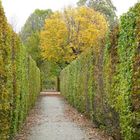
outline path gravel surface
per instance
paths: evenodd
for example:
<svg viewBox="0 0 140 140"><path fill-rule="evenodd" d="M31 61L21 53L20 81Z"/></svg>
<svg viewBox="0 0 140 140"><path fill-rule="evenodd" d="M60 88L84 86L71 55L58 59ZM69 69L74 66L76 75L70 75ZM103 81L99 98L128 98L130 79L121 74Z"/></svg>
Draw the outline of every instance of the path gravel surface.
<svg viewBox="0 0 140 140"><path fill-rule="evenodd" d="M108 136L102 131L101 131L95 127L92 123L81 114L79 113L67 103L59 93L42 93L39 98L34 108L30 112L25 124L20 132L15 138L15 140L112 140L112 138Z"/></svg>

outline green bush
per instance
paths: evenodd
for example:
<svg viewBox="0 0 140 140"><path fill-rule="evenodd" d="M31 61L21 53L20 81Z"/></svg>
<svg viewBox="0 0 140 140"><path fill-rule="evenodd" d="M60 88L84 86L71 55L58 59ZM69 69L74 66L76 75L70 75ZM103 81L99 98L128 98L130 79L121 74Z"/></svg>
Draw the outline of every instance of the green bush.
<svg viewBox="0 0 140 140"><path fill-rule="evenodd" d="M131 8L129 12L121 17L120 30L119 36L120 35L118 43L119 43L118 48L118 54L120 63L118 66L118 72L119 81L118 88L119 92L117 96L118 96L116 102L116 110L119 112L120 116L120 121L121 131L124 138L124 139L128 140L135 139L140 139L140 133L139 129L140 121L138 123L136 119L138 113L139 115L140 113L140 88L139 90L140 82L140 60L137 59L140 58L140 52L139 37L140 27L139 23L140 17L140 3L135 6L135 8ZM136 102L135 103L134 98L136 98Z"/></svg>
<svg viewBox="0 0 140 140"><path fill-rule="evenodd" d="M0 2L0 139L1 139L5 140L9 135L10 130L11 114L11 104L10 106L11 100L11 95L9 93L12 88L11 79L12 81L12 73L11 64L10 57L11 59L10 38L10 34L11 32L7 24L7 22L4 15L3 9ZM9 32L9 34L6 33Z"/></svg>
<svg viewBox="0 0 140 140"><path fill-rule="evenodd" d="M60 84L61 92L68 101L81 112L91 118L99 127L103 128L113 136L117 140L121 139L128 140L140 140L140 2L134 8L132 8L125 14L121 17L119 26L114 27L114 29L108 33L106 40L106 45L101 44L99 48L99 52L95 52L95 50L91 50L81 55L78 59L74 61L60 73Z"/></svg>
<svg viewBox="0 0 140 140"><path fill-rule="evenodd" d="M32 58L28 55L26 50L24 46L22 44L17 34L13 32L11 27L8 24L4 14L3 9L0 1L0 139L3 140L9 140L13 139L14 134L18 131L26 118L27 115L29 110L34 104L40 91L40 72L36 65L36 64Z"/></svg>

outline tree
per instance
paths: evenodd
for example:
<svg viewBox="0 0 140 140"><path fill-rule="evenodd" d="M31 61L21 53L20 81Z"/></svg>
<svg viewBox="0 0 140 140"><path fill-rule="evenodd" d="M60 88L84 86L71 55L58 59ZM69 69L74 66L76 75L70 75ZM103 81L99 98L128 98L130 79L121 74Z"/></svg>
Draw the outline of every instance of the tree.
<svg viewBox="0 0 140 140"><path fill-rule="evenodd" d="M46 19L50 17L49 16L53 13L52 12L50 9L46 10L42 10L36 9L30 16L27 20L25 24L20 33L20 36L24 45L26 46L28 52L37 63L38 67L42 61L40 55L40 47L39 49L40 40L39 35L40 31L43 27Z"/></svg>
<svg viewBox="0 0 140 140"><path fill-rule="evenodd" d="M41 30L44 25L45 21L45 19L47 19L52 13L52 11L50 9L46 10L42 10L36 9L30 16L27 20L20 33L20 36L24 44L25 43L26 43L27 39L28 41L28 36L29 38L32 34L33 33Z"/></svg>
<svg viewBox="0 0 140 140"><path fill-rule="evenodd" d="M113 25L117 23L116 8L113 4L111 0L79 0L78 5L81 6L85 5L96 10L97 11L98 11L105 15L109 23L110 27L111 27L115 26Z"/></svg>
<svg viewBox="0 0 140 140"><path fill-rule="evenodd" d="M32 34L30 37L29 36L25 44L28 51L28 52L36 62L38 66L40 66L42 59L40 53L39 43L40 44L39 32L35 32L33 33Z"/></svg>
<svg viewBox="0 0 140 140"><path fill-rule="evenodd" d="M53 14L50 18L46 20L44 28L41 32L40 38L41 38L41 45L42 54L43 58L57 63L61 65L67 64L76 58L82 52L89 48L93 47L98 50L98 44L104 37L108 28L108 26L104 16L92 9L85 7L74 8L76 9L71 8L65 9L64 12L57 12Z"/></svg>
<svg viewBox="0 0 140 140"><path fill-rule="evenodd" d="M20 36L24 45L26 46L28 52L36 62L39 68L40 68L41 74L42 88L46 87L46 83L48 88L49 87L53 86L53 84L51 85L48 83L54 83L51 81L54 81L53 76L51 74L51 69L50 71L51 64L47 62L44 61L41 56L40 53L41 52L40 49L39 44L40 46L40 32L44 25L46 19L49 18L52 13L52 11L50 9L46 10L40 10L38 9L34 11L27 20L25 24L20 33Z"/></svg>

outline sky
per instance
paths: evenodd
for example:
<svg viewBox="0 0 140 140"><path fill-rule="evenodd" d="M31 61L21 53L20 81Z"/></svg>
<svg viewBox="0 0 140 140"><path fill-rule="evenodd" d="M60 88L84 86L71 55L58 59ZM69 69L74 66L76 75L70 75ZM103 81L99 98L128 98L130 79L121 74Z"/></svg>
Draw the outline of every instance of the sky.
<svg viewBox="0 0 140 140"><path fill-rule="evenodd" d="M13 25L14 29L16 32L20 31L21 28L24 24L31 13L36 9L52 9L53 11L60 10L69 5L75 6L78 0L2 0L2 2L6 15L8 19L9 23ZM130 7L134 5L137 1L138 0L112 0L114 5L116 6L117 10L117 15L119 16L123 13L127 12Z"/></svg>

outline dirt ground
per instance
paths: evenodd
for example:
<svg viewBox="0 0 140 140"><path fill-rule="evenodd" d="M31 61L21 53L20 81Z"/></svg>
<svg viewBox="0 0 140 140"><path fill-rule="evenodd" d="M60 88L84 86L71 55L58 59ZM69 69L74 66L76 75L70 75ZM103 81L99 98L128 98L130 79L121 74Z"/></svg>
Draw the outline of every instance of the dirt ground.
<svg viewBox="0 0 140 140"><path fill-rule="evenodd" d="M113 140L112 138L108 136L102 131L95 127L94 124L87 119L81 114L79 113L64 100L60 93L42 93L39 98L35 106L31 111L22 129L19 133L15 138L15 140Z"/></svg>

